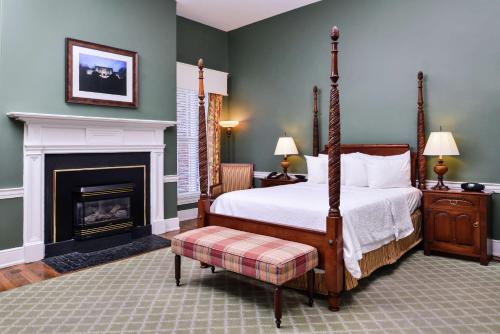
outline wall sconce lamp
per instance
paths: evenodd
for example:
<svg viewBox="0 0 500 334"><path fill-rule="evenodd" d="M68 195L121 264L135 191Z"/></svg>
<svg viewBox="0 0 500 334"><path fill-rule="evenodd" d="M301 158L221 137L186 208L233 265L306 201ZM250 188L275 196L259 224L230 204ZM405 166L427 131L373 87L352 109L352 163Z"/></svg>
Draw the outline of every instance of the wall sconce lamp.
<svg viewBox="0 0 500 334"><path fill-rule="evenodd" d="M219 124L220 127L225 128L226 133L227 137L227 158L229 161L230 162L231 161L230 152L230 142L232 131L232 129L238 125L239 123L239 121L234 121L228 120L226 121L220 121Z"/></svg>

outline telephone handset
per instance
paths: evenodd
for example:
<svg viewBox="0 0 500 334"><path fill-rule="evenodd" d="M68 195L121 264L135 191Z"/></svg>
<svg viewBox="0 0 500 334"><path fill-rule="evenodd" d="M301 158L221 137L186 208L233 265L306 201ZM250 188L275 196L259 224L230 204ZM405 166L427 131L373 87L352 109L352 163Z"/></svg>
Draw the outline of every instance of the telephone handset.
<svg viewBox="0 0 500 334"><path fill-rule="evenodd" d="M270 179L276 179L280 178L283 174L282 173L272 172L265 178Z"/></svg>

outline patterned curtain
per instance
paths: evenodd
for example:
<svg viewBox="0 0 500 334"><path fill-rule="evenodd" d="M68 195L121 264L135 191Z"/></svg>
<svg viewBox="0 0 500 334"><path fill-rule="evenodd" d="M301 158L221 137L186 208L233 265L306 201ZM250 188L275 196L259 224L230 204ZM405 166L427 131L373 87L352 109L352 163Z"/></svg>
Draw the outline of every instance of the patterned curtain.
<svg viewBox="0 0 500 334"><path fill-rule="evenodd" d="M223 100L223 95L214 94L210 93L209 95L208 116L207 133L209 169L210 179L210 184L213 185L218 184L220 179L220 133L221 133L219 124Z"/></svg>

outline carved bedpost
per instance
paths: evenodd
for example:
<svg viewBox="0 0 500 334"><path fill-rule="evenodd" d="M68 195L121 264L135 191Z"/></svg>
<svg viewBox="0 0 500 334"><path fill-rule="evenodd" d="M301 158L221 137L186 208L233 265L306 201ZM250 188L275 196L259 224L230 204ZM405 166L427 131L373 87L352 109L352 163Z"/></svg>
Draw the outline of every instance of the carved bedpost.
<svg viewBox="0 0 500 334"><path fill-rule="evenodd" d="M339 310L340 304L340 293L343 289L343 281L344 275L343 256L342 219L340 213L341 170L340 165L341 144L340 111L338 83L339 76L338 71L338 49L339 29L335 26L331 31L332 48L331 55L331 72L330 76L331 82L329 116L328 149L328 173L329 203L329 210L326 222L326 227L328 242L327 250L328 254L327 258L332 259L325 264L326 282L328 293L328 302L330 310L335 311Z"/></svg>
<svg viewBox="0 0 500 334"><path fill-rule="evenodd" d="M201 195L200 198L204 198L208 197L208 176L207 149L206 126L205 103L204 84L203 59L199 59L198 63L199 73L199 91L198 95L199 101L199 175L200 191Z"/></svg>
<svg viewBox="0 0 500 334"><path fill-rule="evenodd" d="M418 117L417 140L417 146L418 186L419 189L425 189L426 175L426 159L423 153L425 145L425 122L423 104L423 72L419 71L417 76L418 82L418 100L417 104L418 108Z"/></svg>
<svg viewBox="0 0 500 334"><path fill-rule="evenodd" d="M317 86L314 86L313 89L313 156L318 156L319 152L319 138L318 117L318 90Z"/></svg>
<svg viewBox="0 0 500 334"><path fill-rule="evenodd" d="M199 170L200 195L200 199L198 203L198 227L202 227L206 225L206 213L209 212L210 202L208 195L208 168L207 147L206 126L204 85L203 67L204 67L203 59L199 59L198 63L199 73L199 90L198 94L199 100Z"/></svg>
<svg viewBox="0 0 500 334"><path fill-rule="evenodd" d="M338 45L339 31L337 27L333 27L331 32L332 46L332 54L331 73L330 77L331 81L329 119L328 153L329 194L329 208L330 206L328 217L335 218L340 217L339 204L340 206L340 142L341 137L340 118L340 111L339 98L338 81L339 77L338 72L338 62L337 57L338 51L337 47Z"/></svg>

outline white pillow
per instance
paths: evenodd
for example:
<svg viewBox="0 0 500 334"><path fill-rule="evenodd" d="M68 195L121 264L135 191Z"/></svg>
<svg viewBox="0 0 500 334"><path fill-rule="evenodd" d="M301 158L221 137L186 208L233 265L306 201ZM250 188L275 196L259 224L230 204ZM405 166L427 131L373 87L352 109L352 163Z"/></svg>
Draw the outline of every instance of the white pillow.
<svg viewBox="0 0 500 334"><path fill-rule="evenodd" d="M362 156L366 163L366 169L368 177L368 186L371 188L376 188L380 189L387 188L402 188L411 187L411 155L409 150L403 154L390 156L372 156L363 154Z"/></svg>
<svg viewBox="0 0 500 334"><path fill-rule="evenodd" d="M365 160L360 153L353 153L349 154L341 154L341 184L348 186L368 187L368 178L365 165L366 165Z"/></svg>
<svg viewBox="0 0 500 334"><path fill-rule="evenodd" d="M313 183L321 184L327 182L328 176L328 160L322 157L318 157L310 156L305 155L307 165L308 177L308 182Z"/></svg>
<svg viewBox="0 0 500 334"><path fill-rule="evenodd" d="M346 175L347 171L344 166L345 164L345 157L348 156L347 160L348 159L351 157L360 157L361 155L360 153L354 152L356 153L342 154L341 155L341 185L345 185L346 183ZM328 162L328 155L326 154L319 154L319 157L326 159ZM328 165L327 167L327 174L328 172ZM328 174L327 176L327 181L328 179Z"/></svg>

